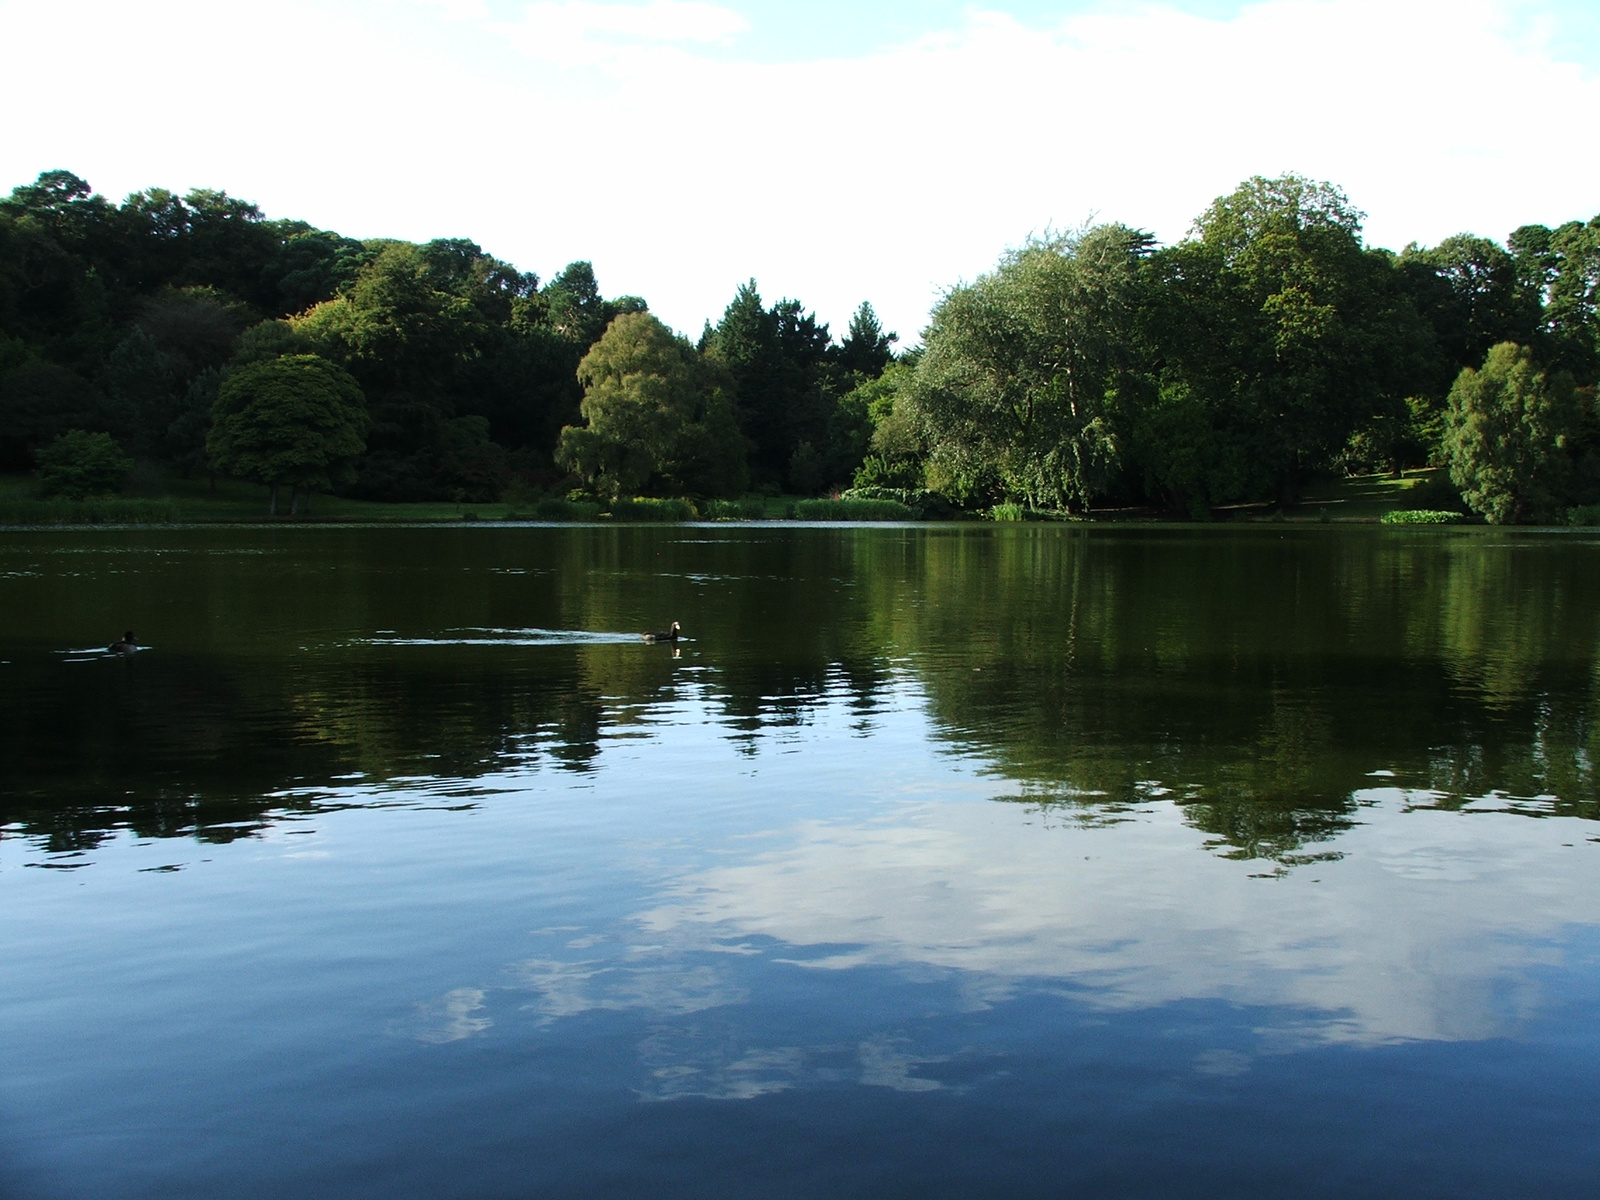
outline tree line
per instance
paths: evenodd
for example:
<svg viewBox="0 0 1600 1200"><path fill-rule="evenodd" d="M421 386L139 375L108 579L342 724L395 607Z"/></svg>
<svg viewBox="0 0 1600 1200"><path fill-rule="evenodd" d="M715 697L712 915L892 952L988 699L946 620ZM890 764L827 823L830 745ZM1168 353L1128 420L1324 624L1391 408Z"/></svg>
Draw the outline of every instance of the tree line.
<svg viewBox="0 0 1600 1200"><path fill-rule="evenodd" d="M796 300L766 305L752 282L740 288L722 319L693 346L660 325L639 296L604 297L589 262L573 262L546 283L462 239L411 242L353 239L297 221L267 219L256 206L221 192L150 189L115 205L68 171L48 171L0 201L0 471L58 470L51 453L68 433L93 434L108 470L132 460L186 473L216 470L294 489L331 488L378 500L493 500L512 485L555 492L583 481L603 489L720 497L755 490L813 492L850 479L872 432L865 415L839 403L859 383L883 372L894 340L864 303L840 341ZM624 316L616 334L671 378L646 393L663 411L638 420L606 399L607 372L626 365L626 353L598 342ZM55 454L81 468L86 450L80 435Z"/></svg>
<svg viewBox="0 0 1600 1200"><path fill-rule="evenodd" d="M1163 246L1148 232L1113 223L1031 238L979 278L950 287L935 306L919 346L902 353L865 303L839 339L796 299L767 304L752 279L695 343L662 325L639 296L604 297L588 262L574 262L546 283L464 240L356 240L297 221L275 220L224 192L139 192L114 205L67 171L49 171L0 202L0 469L70 480L112 475L135 460L186 473L214 470L301 492L332 488L371 499L493 500L511 489L602 497L917 492L975 511L1002 503L1079 513L1103 505L1147 506L1202 519L1223 505L1293 500L1312 476L1447 464L1460 499L1493 521L1543 519L1599 500L1600 220L1519 227L1503 243L1468 233L1396 253L1365 245L1360 214L1337 187L1296 176L1250 179L1206 208L1183 240Z"/></svg>
<svg viewBox="0 0 1600 1200"><path fill-rule="evenodd" d="M1468 504L1495 521L1551 516L1563 507L1600 501L1600 436L1593 383L1600 375L1600 220L1518 228L1503 245L1468 233L1397 253L1364 245L1359 214L1337 187L1292 176L1251 179L1207 208L1181 242L1161 247L1144 231L1112 223L1029 240L980 279L950 289L933 312L922 351L897 388L891 411L875 430L873 450L883 472L967 500L1005 497L1032 505L1084 510L1093 503L1156 504L1177 515L1205 516L1220 504L1273 500L1290 504L1308 476L1443 464Z"/></svg>

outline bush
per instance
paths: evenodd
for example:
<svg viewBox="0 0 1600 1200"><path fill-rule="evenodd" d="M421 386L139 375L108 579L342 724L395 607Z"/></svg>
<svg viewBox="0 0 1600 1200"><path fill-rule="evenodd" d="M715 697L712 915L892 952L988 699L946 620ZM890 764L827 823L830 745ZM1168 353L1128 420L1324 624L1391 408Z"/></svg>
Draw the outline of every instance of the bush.
<svg viewBox="0 0 1600 1200"><path fill-rule="evenodd" d="M78 500L115 492L132 464L108 433L71 430L37 453L38 474L42 496Z"/></svg>
<svg viewBox="0 0 1600 1200"><path fill-rule="evenodd" d="M904 521L916 519L916 513L907 505L898 501L886 499L803 499L793 505L796 519L831 521Z"/></svg>
<svg viewBox="0 0 1600 1200"><path fill-rule="evenodd" d="M1026 520L1026 510L1021 504L1011 503L995 504L989 511L990 519L997 522L1020 522Z"/></svg>
<svg viewBox="0 0 1600 1200"><path fill-rule="evenodd" d="M1568 509L1566 515L1566 523L1575 526L1600 526L1600 504L1590 504Z"/></svg>
<svg viewBox="0 0 1600 1200"><path fill-rule="evenodd" d="M1447 524L1460 523L1465 519L1463 514L1449 511L1420 509L1422 510L1394 510L1382 515L1381 523L1414 525L1431 524Z"/></svg>
<svg viewBox="0 0 1600 1200"><path fill-rule="evenodd" d="M694 508L688 501L681 499L641 498L618 499L611 506L611 514L614 520L644 522L669 522L694 520L697 515Z"/></svg>
<svg viewBox="0 0 1600 1200"><path fill-rule="evenodd" d="M111 498L76 501L61 499L0 502L0 525L77 524L148 524L173 523L178 519L175 505L169 501Z"/></svg>
<svg viewBox="0 0 1600 1200"><path fill-rule="evenodd" d="M598 502L557 498L546 498L538 501L533 507L534 519L542 521L591 521L597 519L601 507Z"/></svg>
<svg viewBox="0 0 1600 1200"><path fill-rule="evenodd" d="M858 500L889 501L903 505L910 510L912 519L946 519L954 516L954 508L946 498L923 489L909 489L880 486L860 486L845 491L838 497L843 500Z"/></svg>
<svg viewBox="0 0 1600 1200"><path fill-rule="evenodd" d="M702 508L702 518L709 520L760 520L766 517L766 505L761 499L746 499L744 500L710 500Z"/></svg>

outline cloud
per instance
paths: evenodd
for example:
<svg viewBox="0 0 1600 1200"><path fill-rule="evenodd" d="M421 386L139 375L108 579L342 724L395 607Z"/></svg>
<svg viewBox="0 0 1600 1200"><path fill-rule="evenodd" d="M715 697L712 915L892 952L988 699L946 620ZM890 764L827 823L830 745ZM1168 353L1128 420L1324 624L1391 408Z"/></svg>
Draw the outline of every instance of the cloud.
<svg viewBox="0 0 1600 1200"><path fill-rule="evenodd" d="M1100 214L1178 239L1208 202L1251 174L1295 170L1340 184L1368 214L1370 240L1395 247L1469 230L1501 238L1519 224L1589 217L1600 207L1600 161L1572 151L1585 114L1600 110L1600 83L1512 0L1269 0L1214 19L1161 5L1118 7L1038 27L992 11L873 53L762 63L741 55L748 23L729 7L667 0L621 5L552 0L525 8L517 20L472 18L466 1L266 0L253 8L172 0L158 28L129 5L93 0L69 7L0 0L0 18L15 42L47 49L15 60L0 81L0 102L30 117L9 127L0 154L0 187L64 165L115 196L139 186L214 186L354 236L465 236L546 277L574 258L591 259L608 294L641 293L667 322L692 333L723 310L738 283L755 275L768 299L797 295L839 331L861 299L871 299L889 327L912 339L943 287L981 272L1030 232Z"/></svg>
<svg viewBox="0 0 1600 1200"><path fill-rule="evenodd" d="M1475 1040L1503 1035L1543 1006L1540 975L1563 961L1569 921L1600 908L1600 884L1580 859L1563 850L1549 821L1408 811L1408 796L1397 788L1361 792L1365 822L1338 839L1346 858L1270 880L1251 878L1261 868L1208 855L1176 806L1156 808L1148 820L1095 829L1041 829L1013 820L1010 809L986 803L947 802L909 811L895 824L804 823L790 830L783 844L691 874L639 920L651 936L692 950L738 938L769 938L788 949L823 948L812 968L844 971L866 966L961 972L976 983L970 998L980 1006L1055 980L1083 1002L1109 1010L1141 1010L1201 997L1281 1012L1283 1023L1259 1030L1269 1051L1335 1043L1369 1045L1399 1040ZM1195 1064L1202 1073L1233 1072L1241 1060L1216 1054Z"/></svg>
<svg viewBox="0 0 1600 1200"><path fill-rule="evenodd" d="M726 44L749 29L749 22L734 10L695 0L656 0L640 5L595 3L590 0L544 0L527 6L520 21L502 28L517 47L531 57L566 66L608 64L646 69L660 61L661 48L692 44Z"/></svg>

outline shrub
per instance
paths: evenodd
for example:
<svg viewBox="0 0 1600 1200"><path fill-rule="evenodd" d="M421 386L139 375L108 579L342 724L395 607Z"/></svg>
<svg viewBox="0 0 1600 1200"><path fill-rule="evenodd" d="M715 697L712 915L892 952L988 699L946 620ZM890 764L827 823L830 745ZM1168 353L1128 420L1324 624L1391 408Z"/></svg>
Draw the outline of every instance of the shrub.
<svg viewBox="0 0 1600 1200"><path fill-rule="evenodd" d="M909 489L878 486L861 486L842 492L839 498L845 500L886 500L902 504L911 510L913 519L949 519L955 515L955 508L945 496L923 489Z"/></svg>
<svg viewBox="0 0 1600 1200"><path fill-rule="evenodd" d="M537 502L533 507L534 519L542 521L592 521L598 517L601 505L593 501L556 498L545 498Z"/></svg>
<svg viewBox="0 0 1600 1200"><path fill-rule="evenodd" d="M1567 524L1577 526L1595 526L1600 525L1600 504L1591 504L1572 508L1567 510L1566 517Z"/></svg>
<svg viewBox="0 0 1600 1200"><path fill-rule="evenodd" d="M706 502L702 509L702 517L709 520L760 520L766 517L766 505L761 499L746 499L744 500L713 500Z"/></svg>
<svg viewBox="0 0 1600 1200"><path fill-rule="evenodd" d="M1405 524L1410 525L1433 524L1450 524L1462 522L1465 516L1458 512L1421 509L1423 510L1393 510L1383 515L1380 521L1384 524Z"/></svg>
<svg viewBox="0 0 1600 1200"><path fill-rule="evenodd" d="M115 492L132 464L108 433L71 430L37 452L38 472L42 495L77 500Z"/></svg>
<svg viewBox="0 0 1600 1200"><path fill-rule="evenodd" d="M989 511L990 519L997 522L1020 522L1026 520L1026 511L1023 505L1015 503L1001 503L993 506Z"/></svg>
<svg viewBox="0 0 1600 1200"><path fill-rule="evenodd" d="M800 500L793 505L795 517L802 520L846 521L903 521L915 519L916 515L910 507L898 501L885 499L840 499Z"/></svg>
<svg viewBox="0 0 1600 1200"><path fill-rule="evenodd" d="M692 505L684 499L620 498L611 505L611 516L617 521L658 522L691 521L695 519L696 513Z"/></svg>

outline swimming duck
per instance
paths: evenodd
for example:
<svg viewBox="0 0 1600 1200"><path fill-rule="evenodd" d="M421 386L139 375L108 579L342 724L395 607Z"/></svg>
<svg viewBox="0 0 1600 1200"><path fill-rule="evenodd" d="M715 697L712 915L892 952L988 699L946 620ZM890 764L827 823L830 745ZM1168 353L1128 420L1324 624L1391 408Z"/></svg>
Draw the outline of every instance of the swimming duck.
<svg viewBox="0 0 1600 1200"><path fill-rule="evenodd" d="M112 643L108 648L108 653L121 654L130 654L137 649L137 642L134 632L130 630L124 632L122 638Z"/></svg>
<svg viewBox="0 0 1600 1200"><path fill-rule="evenodd" d="M680 637L680 622L673 621L669 630L662 632L645 632L641 636L645 643L674 642Z"/></svg>

